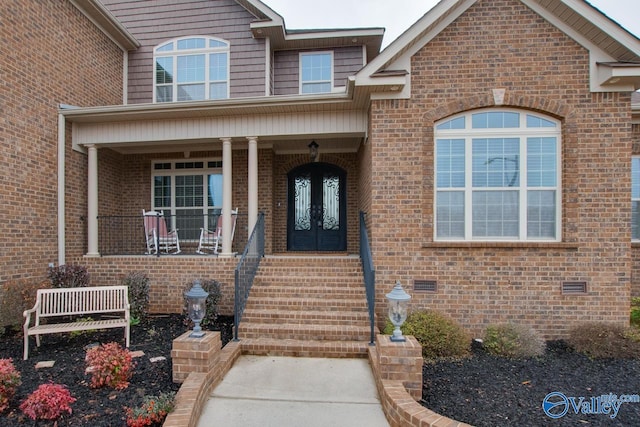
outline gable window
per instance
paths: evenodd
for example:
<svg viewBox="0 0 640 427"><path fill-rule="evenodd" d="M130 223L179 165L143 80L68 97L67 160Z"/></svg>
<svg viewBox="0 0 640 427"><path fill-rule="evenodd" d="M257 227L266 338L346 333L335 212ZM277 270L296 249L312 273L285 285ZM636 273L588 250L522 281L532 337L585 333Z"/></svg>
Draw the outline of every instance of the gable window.
<svg viewBox="0 0 640 427"><path fill-rule="evenodd" d="M560 124L555 119L522 111L521 110L481 110L458 115L435 124L435 241L558 241L560 237L560 209L561 205L560 166Z"/></svg>
<svg viewBox="0 0 640 427"><path fill-rule="evenodd" d="M632 159L632 193L631 197L632 205L632 224L631 228L632 232L632 241L640 241L640 156L634 156Z"/></svg>
<svg viewBox="0 0 640 427"><path fill-rule="evenodd" d="M331 93L333 85L333 52L308 52L306 53L300 53L300 93L304 94L325 93Z"/></svg>
<svg viewBox="0 0 640 427"><path fill-rule="evenodd" d="M225 99L229 97L229 43L223 40L209 37L187 37L173 40L162 44L154 49L154 102L192 101L211 99Z"/></svg>
<svg viewBox="0 0 640 427"><path fill-rule="evenodd" d="M180 229L180 238L191 239L198 239L201 226L208 229L215 228L216 220L215 215L219 215L222 206L222 162L217 159L202 159L204 160L157 161L152 163L152 210L163 212L166 217L171 216L171 226Z"/></svg>

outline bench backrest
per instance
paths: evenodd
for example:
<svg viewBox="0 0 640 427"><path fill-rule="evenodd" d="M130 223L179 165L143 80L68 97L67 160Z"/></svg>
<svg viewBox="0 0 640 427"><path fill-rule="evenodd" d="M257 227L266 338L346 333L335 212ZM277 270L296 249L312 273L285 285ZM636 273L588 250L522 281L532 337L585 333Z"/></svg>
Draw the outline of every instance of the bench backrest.
<svg viewBox="0 0 640 427"><path fill-rule="evenodd" d="M49 289L39 289L37 292L37 300L40 304L39 308L36 312L37 316L42 317L85 314L125 311L128 307L128 286L99 286L97 287L61 288Z"/></svg>

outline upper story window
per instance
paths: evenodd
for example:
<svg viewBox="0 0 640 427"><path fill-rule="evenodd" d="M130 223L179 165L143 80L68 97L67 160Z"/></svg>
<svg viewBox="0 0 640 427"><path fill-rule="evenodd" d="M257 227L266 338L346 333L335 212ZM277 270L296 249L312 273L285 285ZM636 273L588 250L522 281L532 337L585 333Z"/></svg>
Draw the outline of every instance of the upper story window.
<svg viewBox="0 0 640 427"><path fill-rule="evenodd" d="M501 110L481 110L462 114L437 123L435 129L435 181L436 185L435 204L435 241L559 241L561 226L560 122L552 118L517 110Z"/></svg>
<svg viewBox="0 0 640 427"><path fill-rule="evenodd" d="M333 52L307 52L305 53L300 53L300 94L329 93L332 91L333 83Z"/></svg>
<svg viewBox="0 0 640 427"><path fill-rule="evenodd" d="M229 43L220 39L208 37L188 37L173 40L160 45L154 49L154 62L155 66L154 81L154 102L192 101L210 99L225 99L229 97Z"/></svg>
<svg viewBox="0 0 640 427"><path fill-rule="evenodd" d="M631 227L632 233L632 241L640 241L640 156L634 156L632 159L632 192L631 196L632 208L632 223Z"/></svg>

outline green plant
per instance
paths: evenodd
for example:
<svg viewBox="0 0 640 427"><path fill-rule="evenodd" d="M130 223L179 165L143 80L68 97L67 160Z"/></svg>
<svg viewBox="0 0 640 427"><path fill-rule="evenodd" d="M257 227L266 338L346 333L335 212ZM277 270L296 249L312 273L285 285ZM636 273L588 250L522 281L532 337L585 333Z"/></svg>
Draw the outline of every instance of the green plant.
<svg viewBox="0 0 640 427"><path fill-rule="evenodd" d="M431 361L442 358L460 358L468 356L470 352L471 338L460 325L436 311L428 310L421 310L410 313L401 328L404 335L413 335L421 345L423 358L428 361ZM388 319L384 331L385 334L392 334L394 327Z"/></svg>
<svg viewBox="0 0 640 427"><path fill-rule="evenodd" d="M128 427L141 427L157 425L161 425L168 414L173 410L174 404L175 392L162 393L158 396L148 396L144 397L142 406L134 408L126 408L127 418L126 422Z"/></svg>
<svg viewBox="0 0 640 427"><path fill-rule="evenodd" d="M89 285L90 277L86 267L80 265L68 264L48 268L48 276L51 282L52 288L64 288L85 287Z"/></svg>
<svg viewBox="0 0 640 427"><path fill-rule="evenodd" d="M32 308L35 302L37 290L42 289L50 288L52 284L47 280L21 279L5 281L0 287L0 328L9 327L19 329L24 321L23 311Z"/></svg>
<svg viewBox="0 0 640 427"><path fill-rule="evenodd" d="M220 300L221 296L220 283L214 280L201 280L201 287L209 294L206 301L206 311L205 316L201 324L202 327L209 327L215 324L218 314L218 309L217 305ZM192 326L188 313L187 306L187 301L185 297L183 307L183 314L185 325ZM193 281L185 285L184 292L190 290L194 283Z"/></svg>
<svg viewBox="0 0 640 427"><path fill-rule="evenodd" d="M25 415L34 420L38 419L47 420L56 420L65 412L70 414L72 411L70 404L77 400L71 395L68 389L63 385L51 383L41 385L22 402L20 408Z"/></svg>
<svg viewBox="0 0 640 427"><path fill-rule="evenodd" d="M630 318L631 324L640 327L640 297L636 297L631 299L631 309Z"/></svg>
<svg viewBox="0 0 640 427"><path fill-rule="evenodd" d="M490 353L496 355L511 358L521 358L534 357L542 355L546 347L545 342L536 331L526 325L511 323L505 324L491 325L486 328L483 344L484 349Z"/></svg>
<svg viewBox="0 0 640 427"><path fill-rule="evenodd" d="M131 272L123 279L122 284L128 287L128 296L130 307L131 324L135 325L146 318L148 314L149 302L149 284L150 280L144 272Z"/></svg>
<svg viewBox="0 0 640 427"><path fill-rule="evenodd" d="M133 365L131 353L128 349L123 349L118 343L112 342L88 349L86 354L87 370L92 373L91 384L92 389L107 386L117 389L123 389L128 387L133 371Z"/></svg>
<svg viewBox="0 0 640 427"><path fill-rule="evenodd" d="M597 359L618 358L640 358L640 339L636 331L630 328L618 325L600 322L587 322L571 328L567 342L574 350L585 354L591 358Z"/></svg>
<svg viewBox="0 0 640 427"><path fill-rule="evenodd" d="M8 406L8 402L15 394L17 388L21 383L21 376L13 364L12 359L0 359L0 413L4 411Z"/></svg>

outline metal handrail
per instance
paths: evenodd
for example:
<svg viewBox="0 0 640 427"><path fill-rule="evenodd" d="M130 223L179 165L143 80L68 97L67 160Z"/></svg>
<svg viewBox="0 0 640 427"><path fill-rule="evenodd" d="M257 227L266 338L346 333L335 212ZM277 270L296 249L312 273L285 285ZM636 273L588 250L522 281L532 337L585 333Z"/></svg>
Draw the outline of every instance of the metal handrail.
<svg viewBox="0 0 640 427"><path fill-rule="evenodd" d="M361 260L367 300L370 324L370 345L375 345L375 273L367 229L365 219L365 212L360 211L360 256Z"/></svg>
<svg viewBox="0 0 640 427"><path fill-rule="evenodd" d="M247 244L239 261L235 270L235 286L234 309L234 341L238 341L238 332L239 326L243 313L253 282L261 261L265 254L264 213L260 213L255 226L250 236Z"/></svg>

